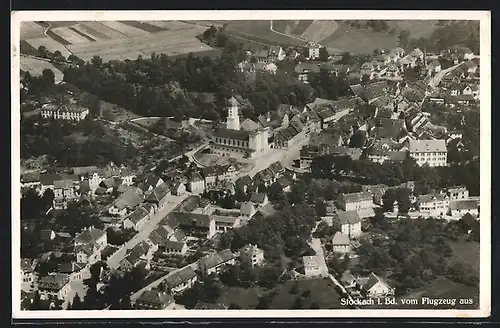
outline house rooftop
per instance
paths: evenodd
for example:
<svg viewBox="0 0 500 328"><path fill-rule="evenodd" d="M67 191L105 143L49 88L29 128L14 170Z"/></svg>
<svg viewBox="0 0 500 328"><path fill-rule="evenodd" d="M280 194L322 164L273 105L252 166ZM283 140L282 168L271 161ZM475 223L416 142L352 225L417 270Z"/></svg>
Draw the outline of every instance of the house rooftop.
<svg viewBox="0 0 500 328"><path fill-rule="evenodd" d="M355 211L348 211L346 212L339 210L337 212L337 218L340 225L349 224L355 224L361 222L361 220L357 212ZM370 195L370 199L372 199L371 193Z"/></svg>
<svg viewBox="0 0 500 328"><path fill-rule="evenodd" d="M200 259L200 264L203 264L207 269L215 267L219 265L227 262L235 258L235 255L228 249L227 249L217 253L210 254Z"/></svg>
<svg viewBox="0 0 500 328"><path fill-rule="evenodd" d="M372 199L372 194L367 192L359 192L355 193L341 194L345 202L348 203L373 200Z"/></svg>
<svg viewBox="0 0 500 328"><path fill-rule="evenodd" d="M345 234L339 231L337 232L336 232L332 240L333 247L334 246L339 246L346 245L350 245L350 241L348 236Z"/></svg>
<svg viewBox="0 0 500 328"><path fill-rule="evenodd" d="M478 204L477 200L452 200L450 203L450 209L453 210L469 210L476 209L478 208Z"/></svg>
<svg viewBox="0 0 500 328"><path fill-rule="evenodd" d="M446 145L446 141L441 139L436 139L438 140L410 140L409 145L409 151L413 153L430 152L446 152L447 150Z"/></svg>
<svg viewBox="0 0 500 328"><path fill-rule="evenodd" d="M303 256L303 264L305 268L310 268L319 267L322 261L320 256Z"/></svg>
<svg viewBox="0 0 500 328"><path fill-rule="evenodd" d="M68 274L62 274L58 273L56 274L48 275L40 279L38 288L41 290L48 290L57 291L61 290L64 286L70 282L70 278Z"/></svg>
<svg viewBox="0 0 500 328"><path fill-rule="evenodd" d="M156 289L153 289L146 291L138 298L136 302L151 304L157 305L161 307L165 307L169 304L173 302L173 297L165 292L160 291Z"/></svg>

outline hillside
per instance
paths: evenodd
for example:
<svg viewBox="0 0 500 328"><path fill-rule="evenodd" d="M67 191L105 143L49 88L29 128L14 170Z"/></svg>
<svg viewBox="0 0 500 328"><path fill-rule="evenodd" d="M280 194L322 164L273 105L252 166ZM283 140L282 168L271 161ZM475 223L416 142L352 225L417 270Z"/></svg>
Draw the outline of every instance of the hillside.
<svg viewBox="0 0 500 328"><path fill-rule="evenodd" d="M392 48L398 46L398 36L401 30L408 30L412 38L430 37L434 31L440 27L439 21L428 21L416 20L400 21L396 20L392 21L386 21L389 28L386 32L376 32L369 28L358 28L351 25L352 21L318 20L273 20L273 29L279 33L275 33L269 29L270 25L270 21L235 21L229 22L228 31L238 33L242 36L246 35L255 37L264 43L266 39L269 43L282 42L288 42L291 40L294 45L298 40L293 37L318 42L328 48L330 52L336 52L347 51L357 54L365 54L372 53L374 49ZM367 21L355 21L363 25ZM288 39L283 34L289 35L292 38Z"/></svg>
<svg viewBox="0 0 500 328"><path fill-rule="evenodd" d="M371 30L355 28L344 23L341 23L334 33L319 42L331 52L347 51L353 54L369 54L373 53L374 49L390 49L398 46L398 40L396 35L390 35L389 33L379 32L375 32Z"/></svg>

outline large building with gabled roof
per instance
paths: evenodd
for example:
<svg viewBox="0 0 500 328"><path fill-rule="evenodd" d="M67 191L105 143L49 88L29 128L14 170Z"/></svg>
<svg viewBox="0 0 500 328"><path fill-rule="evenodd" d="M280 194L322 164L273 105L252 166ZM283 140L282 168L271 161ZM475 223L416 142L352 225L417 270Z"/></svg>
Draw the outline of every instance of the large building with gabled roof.
<svg viewBox="0 0 500 328"><path fill-rule="evenodd" d="M228 115L226 123L226 127L219 128L215 130L211 144L211 148L214 154L238 158L254 158L266 154L270 148L269 139L270 141L269 131L269 127L260 127L256 130L254 124L248 124L240 125L239 112L239 104L235 97L231 97L226 104L228 111Z"/></svg>

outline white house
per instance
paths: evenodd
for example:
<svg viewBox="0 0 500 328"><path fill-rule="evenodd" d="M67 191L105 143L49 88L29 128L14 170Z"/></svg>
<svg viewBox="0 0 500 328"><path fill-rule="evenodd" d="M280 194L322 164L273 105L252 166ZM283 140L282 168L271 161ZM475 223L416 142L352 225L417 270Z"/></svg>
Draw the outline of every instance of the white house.
<svg viewBox="0 0 500 328"><path fill-rule="evenodd" d="M146 223L148 219L149 219L151 214L144 206L140 206L133 212L123 221L122 225L124 229L133 229L137 231L140 231Z"/></svg>
<svg viewBox="0 0 500 328"><path fill-rule="evenodd" d="M478 201L476 200L471 199L467 199L465 200L452 200L449 205L449 212L451 216L456 217L461 217L467 213L471 214L475 217L479 217L479 210Z"/></svg>
<svg viewBox="0 0 500 328"><path fill-rule="evenodd" d="M263 250L262 250L255 245L249 244L248 244L241 248L239 253L242 260L247 261L253 265L251 266L257 266L264 262L264 254Z"/></svg>
<svg viewBox="0 0 500 328"><path fill-rule="evenodd" d="M39 292L41 300L56 299L64 301L69 296L71 292L70 275L57 273L48 275L40 279L38 287Z"/></svg>
<svg viewBox="0 0 500 328"><path fill-rule="evenodd" d="M35 270L36 266L38 262L37 260L29 259L24 258L26 259L21 259L21 290L26 292L30 292L34 290L37 278L37 276Z"/></svg>
<svg viewBox="0 0 500 328"><path fill-rule="evenodd" d="M167 240L162 246L164 250L165 253L174 254L185 255L187 252L189 248L185 242L173 241Z"/></svg>
<svg viewBox="0 0 500 328"><path fill-rule="evenodd" d="M218 274L225 265L234 265L236 256L229 250L227 249L217 253L210 254L202 258L198 262L198 267L201 273L207 276L213 273Z"/></svg>
<svg viewBox="0 0 500 328"><path fill-rule="evenodd" d="M437 193L435 194L430 194L422 195L418 196L417 200L419 205L419 211L422 216L427 217L440 217L446 215L448 211L450 200L448 196L444 194Z"/></svg>
<svg viewBox="0 0 500 328"><path fill-rule="evenodd" d="M353 210L354 211L346 211L348 212L341 211L337 211L337 216L334 223L338 228L341 232L349 238L358 238L362 234L361 225L361 219L358 214L358 212Z"/></svg>
<svg viewBox="0 0 500 328"><path fill-rule="evenodd" d="M249 219L253 217L257 211L253 203L249 201L245 202L243 202L240 207L240 213L244 218Z"/></svg>
<svg viewBox="0 0 500 328"><path fill-rule="evenodd" d="M310 278L315 277L320 277L328 275L327 269L326 265L323 265L324 260L322 257L318 256L303 256L303 264L304 268L305 276Z"/></svg>
<svg viewBox="0 0 500 328"><path fill-rule="evenodd" d="M339 201L339 205L341 209L347 212L350 211L355 211L367 209L374 207L372 194L368 192L360 192L356 193L342 194Z"/></svg>
<svg viewBox="0 0 500 328"><path fill-rule="evenodd" d="M319 55L320 45L314 42L308 42L307 44L308 54L308 58L310 59L314 59L319 58Z"/></svg>
<svg viewBox="0 0 500 328"><path fill-rule="evenodd" d="M469 192L467 188L462 186L458 186L456 187L452 187L448 188L447 193L451 201L452 200L464 200L469 198Z"/></svg>
<svg viewBox="0 0 500 328"><path fill-rule="evenodd" d="M195 282L197 281L198 277L196 273L190 265L181 268L173 271L168 274L165 279L165 283L169 290L171 294L176 294L181 292L192 287Z"/></svg>
<svg viewBox="0 0 500 328"><path fill-rule="evenodd" d="M41 109L41 116L46 119L52 118L57 119L79 121L85 119L89 113L89 109L75 106L69 106L63 105L59 106L52 104L44 104Z"/></svg>
<svg viewBox="0 0 500 328"><path fill-rule="evenodd" d="M409 155L414 158L419 166L422 166L426 164L431 167L442 166L447 166L447 152L446 141L443 139L439 139L437 140L409 140Z"/></svg>
<svg viewBox="0 0 500 328"><path fill-rule="evenodd" d="M344 234L343 232L337 231L334 236L332 240L333 252L342 253L349 253L351 250L351 246L350 241L348 235Z"/></svg>
<svg viewBox="0 0 500 328"><path fill-rule="evenodd" d="M188 181L187 190L194 194L199 194L204 192L206 187L205 184L205 179L198 172L194 172L191 176Z"/></svg>
<svg viewBox="0 0 500 328"><path fill-rule="evenodd" d="M362 287L362 291L369 297L385 297L394 295L394 289L390 286L378 276L372 272L369 276L367 281Z"/></svg>

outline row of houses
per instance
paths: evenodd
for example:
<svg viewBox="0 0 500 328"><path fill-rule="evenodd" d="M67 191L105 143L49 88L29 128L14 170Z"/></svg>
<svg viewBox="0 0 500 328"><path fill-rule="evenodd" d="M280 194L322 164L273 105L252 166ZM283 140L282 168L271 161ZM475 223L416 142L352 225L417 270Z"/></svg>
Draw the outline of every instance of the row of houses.
<svg viewBox="0 0 500 328"><path fill-rule="evenodd" d="M134 307L138 309L163 309L174 302L172 296L181 293L190 288L197 282L200 276L218 275L229 266L235 265L237 260L245 261L253 266L261 265L264 261L264 252L255 245L248 244L239 250L238 254L233 253L227 249L220 252L211 253L199 259L195 266L189 265L171 272L161 279L167 291L161 291L157 288L152 288L143 292L134 303ZM215 306L199 304L196 308L211 308ZM228 308L223 305L222 308Z"/></svg>

